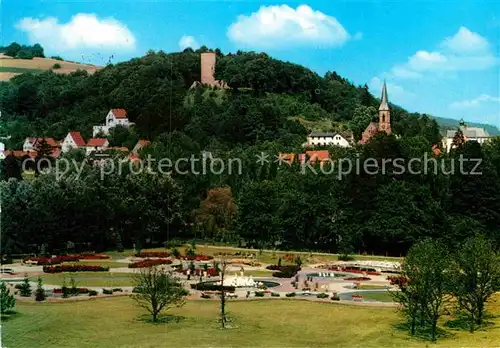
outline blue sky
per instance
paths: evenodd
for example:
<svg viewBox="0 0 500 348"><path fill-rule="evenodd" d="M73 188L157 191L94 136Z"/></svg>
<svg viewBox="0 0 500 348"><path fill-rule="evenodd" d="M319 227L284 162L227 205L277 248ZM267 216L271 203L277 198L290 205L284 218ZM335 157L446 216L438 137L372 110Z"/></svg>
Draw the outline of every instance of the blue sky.
<svg viewBox="0 0 500 348"><path fill-rule="evenodd" d="M48 55L60 55L64 58L98 64L121 61L144 54L148 49L163 50L167 52L177 51L185 45L219 47L224 53L245 50L265 51L276 58L302 64L321 74L329 70L335 71L357 84L368 84L375 95L379 94L383 79L387 79L389 99L411 111L426 112L434 115L489 123L500 126L500 1L452 1L314 1L175 1L105 0L71 1L1 0L1 28L3 45L15 41L26 43L40 42L45 48Z"/></svg>

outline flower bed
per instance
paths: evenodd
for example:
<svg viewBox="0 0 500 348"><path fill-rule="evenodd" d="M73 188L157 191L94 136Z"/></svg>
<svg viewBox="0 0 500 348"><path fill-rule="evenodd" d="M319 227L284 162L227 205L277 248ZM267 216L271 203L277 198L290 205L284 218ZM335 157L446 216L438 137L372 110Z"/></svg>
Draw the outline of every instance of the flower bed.
<svg viewBox="0 0 500 348"><path fill-rule="evenodd" d="M343 279L346 281L367 281L371 280L371 278L365 277L347 277Z"/></svg>
<svg viewBox="0 0 500 348"><path fill-rule="evenodd" d="M135 257L148 258L154 257L159 258L163 258L171 256L169 252L157 251L151 251L149 252L141 252L137 253L134 255Z"/></svg>
<svg viewBox="0 0 500 348"><path fill-rule="evenodd" d="M80 259L87 260L99 260L110 259L111 257L107 255L101 254L86 254L85 253L81 254L73 255Z"/></svg>
<svg viewBox="0 0 500 348"><path fill-rule="evenodd" d="M167 265L172 263L172 261L168 259L146 259L146 260L135 262L128 265L129 268L142 268L154 266L159 265Z"/></svg>
<svg viewBox="0 0 500 348"><path fill-rule="evenodd" d="M195 261L208 261L213 259L213 257L212 256L204 255L186 255L185 257L184 255L184 260Z"/></svg>
<svg viewBox="0 0 500 348"><path fill-rule="evenodd" d="M75 291L77 295L78 294L85 294L89 293L89 290L86 288L76 288L76 291L72 288L67 288L68 295L69 294L75 294ZM61 288L56 288L51 292L54 294L63 294L63 289Z"/></svg>
<svg viewBox="0 0 500 348"><path fill-rule="evenodd" d="M105 272L109 271L109 267L96 266L92 265L63 265L59 266L44 266L43 268L43 272L46 273L51 273L72 272Z"/></svg>
<svg viewBox="0 0 500 348"><path fill-rule="evenodd" d="M390 283L390 285L396 285L400 287L404 286L408 284L408 279L402 276L388 276L387 279Z"/></svg>
<svg viewBox="0 0 500 348"><path fill-rule="evenodd" d="M72 255L68 255L64 256L58 256L53 258L45 257L31 257L23 259L23 262L27 263L28 262L36 262L38 266L39 265L53 265L60 264L64 262L75 262L79 261L79 258Z"/></svg>

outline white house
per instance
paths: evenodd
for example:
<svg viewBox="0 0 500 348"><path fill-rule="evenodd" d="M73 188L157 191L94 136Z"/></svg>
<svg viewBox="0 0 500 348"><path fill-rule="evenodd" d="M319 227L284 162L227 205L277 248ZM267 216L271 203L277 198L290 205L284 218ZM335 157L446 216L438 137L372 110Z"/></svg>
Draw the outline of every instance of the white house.
<svg viewBox="0 0 500 348"><path fill-rule="evenodd" d="M86 148L86 144L83 138L80 133L81 132L69 132L65 138L64 139L61 145L62 152L67 152L71 150L72 149L82 148Z"/></svg>
<svg viewBox="0 0 500 348"><path fill-rule="evenodd" d="M54 152L59 146L59 144L52 138L38 138L28 137L23 144L23 151L26 152L33 152L37 151L36 148L37 150L38 143L44 139L50 145Z"/></svg>
<svg viewBox="0 0 500 348"><path fill-rule="evenodd" d="M97 126L93 126L93 137L97 136L100 133L107 135L109 134L109 130L114 127L118 125L128 127L134 124L129 121L126 109L111 109L108 113L105 119L105 125Z"/></svg>
<svg viewBox="0 0 500 348"><path fill-rule="evenodd" d="M459 124L459 129L462 131L465 141L477 141L480 145L492 138L489 134L484 128L474 127L468 127L462 119ZM444 139L443 137L443 145L448 153L453 145L453 139L457 131L458 130L448 130Z"/></svg>
<svg viewBox="0 0 500 348"><path fill-rule="evenodd" d="M88 155L93 152L96 151L102 151L106 150L109 146L109 143L107 139L103 138L91 138L87 144L86 150L86 154Z"/></svg>
<svg viewBox="0 0 500 348"><path fill-rule="evenodd" d="M347 138L341 134L337 132L311 132L307 138L307 142L304 146L331 146L350 147L351 145Z"/></svg>

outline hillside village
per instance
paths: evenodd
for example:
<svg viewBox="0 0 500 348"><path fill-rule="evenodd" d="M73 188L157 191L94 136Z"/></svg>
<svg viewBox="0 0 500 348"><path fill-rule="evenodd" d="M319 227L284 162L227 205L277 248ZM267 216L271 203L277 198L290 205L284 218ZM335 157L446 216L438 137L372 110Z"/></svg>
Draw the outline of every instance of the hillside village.
<svg viewBox="0 0 500 348"><path fill-rule="evenodd" d="M134 126L134 123L129 120L127 110L120 108L109 109L108 113L104 118L104 125L93 125L93 137L85 141L78 130L70 131L62 140L55 140L51 137L45 138L37 138L29 137L25 139L22 150L5 150L3 142L0 148L0 160L11 154L16 157L28 156L32 158L36 157L38 147L44 139L51 147L51 157L59 158L62 153L66 153L74 149L82 149L87 156L97 153L104 154L109 151L119 151L127 154L131 161L137 160L139 150L151 142L145 139L139 140L132 150L122 146L116 147L110 147L107 137L112 129L117 126L128 127ZM327 149L314 151L314 147L323 147L336 146L346 148L356 145L352 131L345 131L323 132L311 131L302 147L311 149L297 156L303 162L305 158L326 160L330 155ZM359 144L366 144L375 135L379 132L392 133L391 120L387 88L385 80L382 89L381 101L378 110L378 122L371 121L362 134ZM190 89L202 86L218 89L229 89L227 83L215 79L216 54L212 52L200 53L200 72L201 80L193 83ZM473 127L468 127L462 119L458 129L463 133L462 142L473 140L482 144L492 137L483 128ZM456 131L448 130L442 140L442 144L434 144L432 149L435 155L439 155L441 146L447 153L457 145L453 142L457 136ZM287 163L292 163L296 156L290 153L283 153L278 156L287 159Z"/></svg>

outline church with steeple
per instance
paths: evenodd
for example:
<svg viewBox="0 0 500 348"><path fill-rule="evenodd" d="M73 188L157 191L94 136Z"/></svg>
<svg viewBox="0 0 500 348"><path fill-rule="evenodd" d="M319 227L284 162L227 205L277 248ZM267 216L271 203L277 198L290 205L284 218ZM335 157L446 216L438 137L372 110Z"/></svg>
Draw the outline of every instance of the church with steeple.
<svg viewBox="0 0 500 348"><path fill-rule="evenodd" d="M390 111L388 103L387 90L386 84L384 80L384 82L382 90L381 103L379 107L379 122L371 122L362 134L361 144L365 144L378 132L385 132L388 134L392 134L391 126Z"/></svg>

